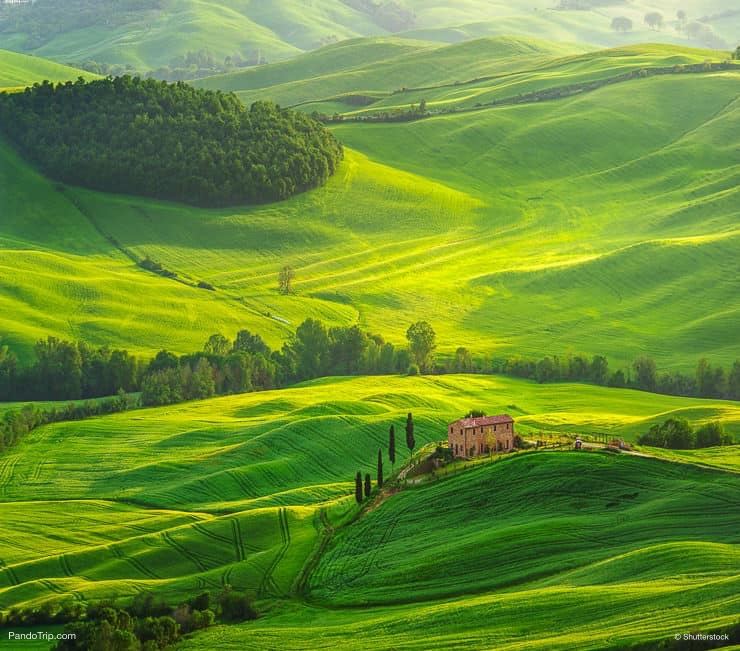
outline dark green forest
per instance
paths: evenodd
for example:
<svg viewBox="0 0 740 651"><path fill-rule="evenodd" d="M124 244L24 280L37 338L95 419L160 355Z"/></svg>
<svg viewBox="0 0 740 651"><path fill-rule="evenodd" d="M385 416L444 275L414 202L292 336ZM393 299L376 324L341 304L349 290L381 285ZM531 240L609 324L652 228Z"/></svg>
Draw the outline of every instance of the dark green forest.
<svg viewBox="0 0 740 651"><path fill-rule="evenodd" d="M218 206L275 201L323 184L343 157L343 149L331 133L310 117L266 102L255 102L248 110L233 94L195 89L181 82L173 84L127 76L85 82L81 80L55 85L46 81L20 93L0 93L0 130L22 155L55 180L104 191L175 200L202 206Z"/></svg>

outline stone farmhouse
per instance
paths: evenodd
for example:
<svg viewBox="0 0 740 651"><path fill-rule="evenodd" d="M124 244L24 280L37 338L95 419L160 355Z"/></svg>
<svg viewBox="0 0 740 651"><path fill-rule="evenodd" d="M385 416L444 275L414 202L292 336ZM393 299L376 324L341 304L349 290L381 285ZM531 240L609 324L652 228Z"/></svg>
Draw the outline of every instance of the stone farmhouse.
<svg viewBox="0 0 740 651"><path fill-rule="evenodd" d="M448 429L448 444L454 458L463 457L470 457L495 452L504 452L512 449L514 441L514 420L507 414L491 416L463 418L449 424Z"/></svg>

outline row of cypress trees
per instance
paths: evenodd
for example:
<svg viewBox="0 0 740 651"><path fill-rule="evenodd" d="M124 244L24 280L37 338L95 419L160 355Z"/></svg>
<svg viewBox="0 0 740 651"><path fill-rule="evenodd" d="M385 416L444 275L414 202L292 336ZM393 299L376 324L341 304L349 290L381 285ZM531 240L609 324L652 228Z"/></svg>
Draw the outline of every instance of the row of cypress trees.
<svg viewBox="0 0 740 651"><path fill-rule="evenodd" d="M372 490L372 482L370 473L365 473L363 482L363 474L359 469L355 476L355 498L357 503L360 504L366 499L370 497ZM413 416L410 411L407 416L405 429L406 437L406 443L412 456L415 445ZM389 428L388 457L393 466L396 462L396 450L395 427L392 423ZM379 448L377 458L377 485L378 489L382 488L384 483L383 464L383 457L382 448Z"/></svg>

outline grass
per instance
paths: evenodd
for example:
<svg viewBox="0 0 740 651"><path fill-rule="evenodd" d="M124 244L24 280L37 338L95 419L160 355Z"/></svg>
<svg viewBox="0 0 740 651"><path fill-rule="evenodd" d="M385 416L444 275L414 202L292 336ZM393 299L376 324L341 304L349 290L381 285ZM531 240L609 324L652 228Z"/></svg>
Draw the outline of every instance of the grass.
<svg viewBox="0 0 740 651"><path fill-rule="evenodd" d="M276 0L266 5L225 0L206 3L195 0L165 0L160 9L118 14L104 24L88 26L75 24L60 25L47 41L26 51L26 34L17 31L4 33L5 47L70 64L78 64L85 61L130 65L142 73L170 63L176 57L207 48L218 62L238 52L244 59L258 54L270 62L281 61L315 49L328 42L387 35L387 31L367 14L337 0L313 0L309 6L289 0ZM404 4L415 16L413 27L393 38L442 42L456 42L476 37L515 34L571 43L577 42L609 47L655 40L683 44L693 44L674 27L675 7L664 0L601 8L597 11L552 11L553 3L548 0L497 2L478 1L425 3L414 0ZM738 18L731 16L714 19L709 23L717 35L731 47L738 41ZM682 6L691 20L727 9L722 3L712 0L699 3L684 2ZM643 21L644 13L658 7L666 18L666 27L659 31L648 30ZM635 26L628 34L617 33L609 27L615 15L628 15Z"/></svg>
<svg viewBox="0 0 740 651"><path fill-rule="evenodd" d="M174 599L228 582L268 599L288 595L322 530L317 511L325 507L337 523L346 518L351 508L352 479L357 469L374 474L377 449L386 447L389 424L402 431L407 411L413 411L418 445L446 438L446 424L472 407L513 414L520 432L604 432L629 439L670 415L685 415L695 424L720 418L730 432L740 433L740 412L734 403L683 399L579 385L540 385L518 380L480 376L337 378L316 381L285 390L235 396L45 426L34 431L0 459L0 517L5 522L0 551L0 608L35 603L56 595L76 595L86 598L133 594L140 589L155 589ZM473 478L501 472L517 473L534 462L549 482L569 463L598 463L591 475L576 469L573 474L597 482L603 463L610 474L628 468L636 477L645 462L667 481L678 481L690 463L725 467L736 452L718 449L696 452L677 463L635 461L584 460L565 453L530 461L505 460L469 473ZM405 493L397 504L445 489L442 481L437 487ZM594 509L627 491L619 481L619 489L604 489ZM643 496L658 509L668 508L656 497L657 478ZM486 579L476 576L460 581L460 591ZM561 503L538 501L531 508L560 508ZM313 578L313 597L327 600L324 593ZM697 476L714 477L718 470L696 470ZM477 481L466 474L449 482ZM399 439L399 462L407 456ZM443 595L438 590L423 597L435 599ZM331 575L331 569L321 569L316 577ZM437 497L421 503L439 504ZM634 540L645 532L637 527ZM607 510L609 518L622 512Z"/></svg>
<svg viewBox="0 0 740 651"><path fill-rule="evenodd" d="M345 93L368 94L383 92L387 94L400 89L451 84L489 75L508 73L531 68L555 58L588 51L589 47L514 37L500 37L479 39L442 47L438 44L390 39L358 39L337 44L277 65L198 80L194 84L199 87L234 91L247 105L258 99L269 99L283 105L296 105L331 98ZM309 103L303 110L315 110ZM341 65L332 63L341 56ZM404 93L396 99L406 99Z"/></svg>
<svg viewBox="0 0 740 651"><path fill-rule="evenodd" d="M96 75L51 61L6 50L0 50L0 92L7 90L19 90L31 84L45 80L56 82L74 80L81 76L87 79L98 77Z"/></svg>
<svg viewBox="0 0 740 651"><path fill-rule="evenodd" d="M344 124L333 130L348 147L345 163L327 186L278 204L222 210L207 210L73 189L62 192L0 145L3 223L0 229L0 264L7 280L0 292L2 337L27 359L35 339L52 335L120 346L147 356L164 347L180 353L198 349L214 331L231 337L242 327L258 332L277 348L308 315L332 324L356 323L401 346L408 324L423 318L432 321L443 356L463 345L478 354L539 356L573 351L608 355L614 368L646 353L655 357L660 368L691 372L700 356L727 367L740 353L736 339L738 258L738 157L733 145L738 128L737 72L641 78L561 101L490 109L402 124ZM569 58L562 69L570 75L613 74L633 58L640 63L703 57L702 52L653 46ZM137 258L152 257L193 285L202 279L217 288L212 293L142 271L112 241ZM284 263L296 268L296 296L277 293L277 272ZM557 84L555 67L537 73Z"/></svg>

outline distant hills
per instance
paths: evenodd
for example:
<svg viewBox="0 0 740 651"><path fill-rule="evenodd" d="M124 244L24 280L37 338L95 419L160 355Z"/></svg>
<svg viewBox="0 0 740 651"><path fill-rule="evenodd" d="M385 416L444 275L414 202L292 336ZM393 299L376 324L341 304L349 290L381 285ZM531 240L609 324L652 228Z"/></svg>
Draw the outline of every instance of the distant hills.
<svg viewBox="0 0 740 651"><path fill-rule="evenodd" d="M395 35L415 40L452 43L483 36L513 34L606 47L649 41L659 41L729 49L735 47L740 36L739 12L730 10L719 0L695 0L682 3L682 19L678 18L674 4L666 0L628 4L579 0L578 4L552 0L424 2L417 0L283 0L246 3L240 0L216 0L207 3L194 0L64 0L40 0L27 4L0 5L0 47L79 66L104 74L128 72L171 79L198 76L287 59L331 43L363 36ZM646 14L657 9L663 19L659 27L651 27L643 20ZM627 18L632 28L620 31L611 25L615 17Z"/></svg>

